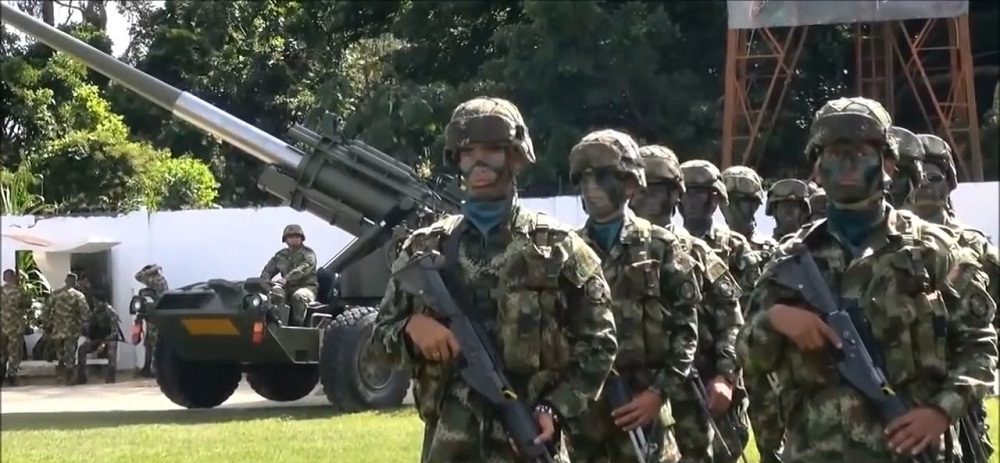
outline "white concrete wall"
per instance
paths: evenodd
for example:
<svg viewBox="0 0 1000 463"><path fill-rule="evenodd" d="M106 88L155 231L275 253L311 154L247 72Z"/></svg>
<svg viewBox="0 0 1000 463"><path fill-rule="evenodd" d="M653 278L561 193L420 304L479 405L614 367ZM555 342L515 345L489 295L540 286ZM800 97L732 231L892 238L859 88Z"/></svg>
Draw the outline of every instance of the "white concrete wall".
<svg viewBox="0 0 1000 463"><path fill-rule="evenodd" d="M214 278L241 279L258 274L264 264L282 245L280 239L282 228L290 222L302 225L307 235L306 243L316 251L321 263L332 258L353 239L350 235L308 214L284 207L270 208L178 211L148 214L143 211L120 216L94 217L1 217L0 224L4 230L14 226L28 229L52 241L77 242L90 236L120 242L110 250L110 275L113 286L112 302L121 315L124 334L129 332L128 302L141 285L133 279L134 273L148 263L160 263L172 288ZM962 183L953 196L959 219L986 232L996 245L998 236L998 183ZM580 226L587 220L578 197L563 196L548 198L524 199L527 208L548 213L573 226ZM68 255L39 258L41 269L54 287L61 287L63 277L69 270ZM15 251L26 247L13 239L1 238L0 243L0 262L3 268L13 268ZM119 349L119 365L129 369L143 355L140 347ZM762 208L757 215L759 232L770 235L774 220L764 215ZM716 220L723 222L722 213L716 213ZM674 216L674 221L680 224L680 216Z"/></svg>

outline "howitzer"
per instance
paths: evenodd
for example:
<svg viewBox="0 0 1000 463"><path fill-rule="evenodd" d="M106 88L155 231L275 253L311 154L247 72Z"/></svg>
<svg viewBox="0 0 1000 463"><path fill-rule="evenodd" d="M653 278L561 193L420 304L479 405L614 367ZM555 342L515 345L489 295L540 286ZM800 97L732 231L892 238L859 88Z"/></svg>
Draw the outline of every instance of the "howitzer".
<svg viewBox="0 0 1000 463"><path fill-rule="evenodd" d="M394 274L402 290L423 298L426 304L442 316L458 342L461 350L460 363L460 375L468 386L490 403L499 415L504 427L522 458L534 462L555 462L546 446L534 443L540 431L528 408L519 398L505 375L502 360L496 353L488 337L484 335L479 327L465 315L454 300L439 271L441 259L440 254L427 253L412 260Z"/></svg>
<svg viewBox="0 0 1000 463"><path fill-rule="evenodd" d="M888 381L883 370L875 362L848 311L839 305L824 280L810 252L806 248L777 264L774 269L774 279L778 284L798 293L802 300L821 314L825 321L842 340L842 348L833 353L835 365L840 375L845 381L864 395L871 405L877 412L882 422L887 425L910 410ZM921 463L930 463L933 459L925 452L913 458Z"/></svg>
<svg viewBox="0 0 1000 463"><path fill-rule="evenodd" d="M318 301L308 307L304 321L273 315L282 310L269 302L266 287L255 281L208 280L167 291L136 314L155 325L159 334L154 359L161 391L174 402L192 409L218 406L232 394L245 372L252 389L269 400L288 401L304 397L321 381L328 400L346 411L399 406L410 383L407 371L390 367L358 367L366 362L365 341L386 286L395 237L444 214L459 210L460 200L449 177L425 182L411 167L361 141L337 135L328 116L316 131L298 124L290 127L288 143L186 92L173 87L106 54L22 12L7 3L0 3L3 22L78 60L204 132L217 137L265 163L257 182L258 187L280 198L295 210L306 211L352 234L356 239L320 269Z"/></svg>
<svg viewBox="0 0 1000 463"><path fill-rule="evenodd" d="M607 399L612 411L626 405L632 401L633 395L626 381L613 368L605 383L606 393ZM639 463L643 463L647 461L650 450L644 431L641 427L637 428L627 432L635 454Z"/></svg>

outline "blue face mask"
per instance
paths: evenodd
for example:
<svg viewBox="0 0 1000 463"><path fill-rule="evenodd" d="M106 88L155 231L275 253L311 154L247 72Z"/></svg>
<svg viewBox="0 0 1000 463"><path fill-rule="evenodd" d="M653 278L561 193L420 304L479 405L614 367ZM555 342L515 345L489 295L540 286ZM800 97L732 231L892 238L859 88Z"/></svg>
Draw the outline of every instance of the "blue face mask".
<svg viewBox="0 0 1000 463"><path fill-rule="evenodd" d="M605 252L609 251L615 242L619 238L623 225L623 219L620 218L607 223L592 223L590 226L590 235Z"/></svg>
<svg viewBox="0 0 1000 463"><path fill-rule="evenodd" d="M869 233L877 224L882 212L882 208L881 204L877 207L873 208L856 210L842 209L838 208L832 203L828 203L827 208L827 218L828 222L835 232L847 240L850 245L856 248L861 247Z"/></svg>
<svg viewBox="0 0 1000 463"><path fill-rule="evenodd" d="M464 216L470 223L478 229L483 236L488 236L490 232L497 228L505 219L510 209L509 197L497 200L478 200L470 198L462 204L461 209Z"/></svg>

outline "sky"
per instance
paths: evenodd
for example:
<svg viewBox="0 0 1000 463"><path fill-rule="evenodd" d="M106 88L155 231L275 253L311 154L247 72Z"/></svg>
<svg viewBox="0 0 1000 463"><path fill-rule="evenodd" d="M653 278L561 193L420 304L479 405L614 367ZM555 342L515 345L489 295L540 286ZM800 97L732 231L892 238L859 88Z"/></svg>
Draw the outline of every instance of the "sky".
<svg viewBox="0 0 1000 463"><path fill-rule="evenodd" d="M119 57L126 50L130 40L128 29L130 25L124 16L119 13L113 2L109 2L106 10L107 14L107 32L113 44L112 49L114 56ZM72 10L55 4L55 20L56 24L63 24ZM156 1L152 3L162 5L163 1ZM73 12L78 16L80 13Z"/></svg>

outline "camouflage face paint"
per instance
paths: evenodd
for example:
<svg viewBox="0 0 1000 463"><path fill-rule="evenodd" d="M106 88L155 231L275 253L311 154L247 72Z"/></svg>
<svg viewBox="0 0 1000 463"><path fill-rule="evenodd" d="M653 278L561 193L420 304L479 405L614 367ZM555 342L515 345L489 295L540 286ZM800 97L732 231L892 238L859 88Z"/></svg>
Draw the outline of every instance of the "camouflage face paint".
<svg viewBox="0 0 1000 463"><path fill-rule="evenodd" d="M894 208L898 208L902 206L913 191L914 187L914 183L910 174L906 171L897 170L893 176L889 189L891 202Z"/></svg>
<svg viewBox="0 0 1000 463"><path fill-rule="evenodd" d="M711 188L705 187L690 187L681 199L681 213L684 219L684 227L690 232L696 236L701 236L707 232L712 222L712 217L719 203L718 192Z"/></svg>
<svg viewBox="0 0 1000 463"><path fill-rule="evenodd" d="M798 230L808 219L806 209L802 203L795 201L782 201L774 203L773 216L776 223L773 236L778 238Z"/></svg>
<svg viewBox="0 0 1000 463"><path fill-rule="evenodd" d="M722 213L729 227L735 231L746 236L751 236L755 228L755 213L760 208L761 204L760 200L754 196L730 194L729 203L722 206Z"/></svg>
<svg viewBox="0 0 1000 463"><path fill-rule="evenodd" d="M925 173L925 180L921 186L914 191L912 202L914 210L919 216L925 218L942 213L946 209L950 191L946 175L941 167L934 163L926 163L924 167Z"/></svg>
<svg viewBox="0 0 1000 463"><path fill-rule="evenodd" d="M585 210L591 218L598 222L604 222L622 214L626 201L625 184L624 179L611 170L604 170L588 169L582 172L580 182L580 190Z"/></svg>
<svg viewBox="0 0 1000 463"><path fill-rule="evenodd" d="M829 198L836 203L856 203L870 197L882 188L883 171L881 155L875 147L863 142L839 142L825 146L819 160L819 166L820 182L824 187Z"/></svg>
<svg viewBox="0 0 1000 463"><path fill-rule="evenodd" d="M631 209L639 216L657 225L663 226L668 225L680 199L680 189L678 185L667 182L660 182L649 185L641 191L635 194L629 202Z"/></svg>
<svg viewBox="0 0 1000 463"><path fill-rule="evenodd" d="M465 188L471 197L482 200L494 200L506 196L510 189L513 177L508 160L507 151L505 146L474 143L459 152L459 168L461 172Z"/></svg>

